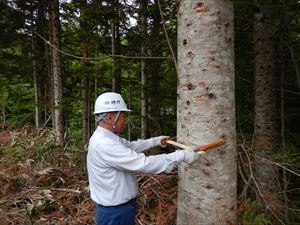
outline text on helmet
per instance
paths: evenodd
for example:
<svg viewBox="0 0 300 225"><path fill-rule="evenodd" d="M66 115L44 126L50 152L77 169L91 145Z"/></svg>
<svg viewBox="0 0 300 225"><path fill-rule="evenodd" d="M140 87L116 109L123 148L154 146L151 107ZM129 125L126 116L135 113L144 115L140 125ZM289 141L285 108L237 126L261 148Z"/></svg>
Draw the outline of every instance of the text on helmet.
<svg viewBox="0 0 300 225"><path fill-rule="evenodd" d="M105 101L105 103L103 104L108 105L113 104L113 105L117 104L121 104L121 101L119 100L112 100L110 101Z"/></svg>

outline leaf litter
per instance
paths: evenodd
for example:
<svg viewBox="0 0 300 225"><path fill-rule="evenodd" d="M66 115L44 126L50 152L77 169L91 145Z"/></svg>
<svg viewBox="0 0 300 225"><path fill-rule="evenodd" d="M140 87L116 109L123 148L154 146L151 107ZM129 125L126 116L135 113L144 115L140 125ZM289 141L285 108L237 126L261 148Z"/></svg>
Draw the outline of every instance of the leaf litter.
<svg viewBox="0 0 300 225"><path fill-rule="evenodd" d="M95 203L90 198L87 177L84 161L86 152L78 150L76 154L82 154L77 161L81 166L75 165L74 160L61 162L48 160L52 157L60 157L58 153L52 154L51 146L45 151L44 155L40 153L38 155L31 152L37 145L44 146L45 140L51 145L51 132L43 131L37 134L26 130L19 129L8 136L5 130L6 134L0 137L6 136L7 140L1 139L0 154L0 209L1 225L8 225L34 224L41 225L75 225L94 224ZM139 183L138 208L136 219L136 225L171 225L176 223L177 197L177 170L170 174L151 175L147 174L137 174L137 178ZM14 155L16 151L20 155ZM66 160L70 160L69 156Z"/></svg>

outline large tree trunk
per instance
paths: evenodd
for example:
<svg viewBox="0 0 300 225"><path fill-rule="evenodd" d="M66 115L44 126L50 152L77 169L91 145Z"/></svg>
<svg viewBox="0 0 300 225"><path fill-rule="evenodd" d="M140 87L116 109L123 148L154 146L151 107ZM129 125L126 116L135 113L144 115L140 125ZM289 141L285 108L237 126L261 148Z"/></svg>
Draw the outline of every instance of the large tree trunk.
<svg viewBox="0 0 300 225"><path fill-rule="evenodd" d="M148 111L147 96L147 90L146 86L147 84L146 67L145 60L143 57L141 60L141 137L142 139L146 139L148 135L148 124L147 115ZM141 0L140 7L140 18L141 38L142 42L141 43L141 56L144 57L146 56L146 49L147 29L147 21L146 16L147 0Z"/></svg>
<svg viewBox="0 0 300 225"><path fill-rule="evenodd" d="M179 179L177 225L200 225L221 225L236 224L236 199L237 183L235 115L234 76L234 37L233 8L232 1L228 0L220 1L216 0L194 1L184 0L180 2L178 22L178 65L177 124L177 135L178 141L190 145L202 145L220 139L227 139L226 145L210 151L202 155L199 161L190 166L183 163L179 169Z"/></svg>
<svg viewBox="0 0 300 225"><path fill-rule="evenodd" d="M256 170L256 177L260 192L264 195L263 197L270 199L270 197L274 197L278 190L278 185L277 181L278 177L278 169L277 169L261 158L272 159L272 150L275 146L276 142L275 113L276 112L275 103L275 89L273 71L274 66L273 57L272 22L272 12L271 7L272 5L270 1L266 1L260 12L255 13L254 20L254 39L255 61L255 120L254 141L254 145L256 160L255 168Z"/></svg>
<svg viewBox="0 0 300 225"><path fill-rule="evenodd" d="M63 90L62 86L61 67L60 58L58 49L60 49L60 32L59 9L59 0L49 1L49 19L51 24L51 28L52 44L53 45L51 58L52 64L53 89L54 111L54 126L56 142L56 146L63 146L64 140L64 125L63 106L62 101L63 95L62 90Z"/></svg>

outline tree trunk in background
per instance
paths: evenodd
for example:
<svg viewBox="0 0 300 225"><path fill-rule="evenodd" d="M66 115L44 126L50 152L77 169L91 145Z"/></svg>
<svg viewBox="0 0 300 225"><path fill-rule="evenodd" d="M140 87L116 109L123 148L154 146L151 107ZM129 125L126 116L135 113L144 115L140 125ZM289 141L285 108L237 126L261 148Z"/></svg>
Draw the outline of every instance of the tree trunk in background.
<svg viewBox="0 0 300 225"><path fill-rule="evenodd" d="M37 36L36 31L39 35L43 35L44 31L45 19L45 7L44 0L39 0L37 3L37 18L32 13L32 40L33 62L33 76L34 80L35 100L35 125L37 129L45 122L45 118L43 116L44 110L45 112L44 106L46 102L44 94L45 90L45 82L43 82L47 76L46 63L46 59L44 54L45 50L45 46L43 40ZM35 27L34 24L34 20L35 22Z"/></svg>
<svg viewBox="0 0 300 225"><path fill-rule="evenodd" d="M179 142L187 144L200 146L221 139L227 139L226 145L210 151L202 155L198 161L190 166L184 163L179 166L179 179L177 225L221 225L236 224L237 220L236 212L237 184L236 147L235 112L235 105L234 86L235 82L234 65L234 37L233 8L232 1L228 0L220 1L216 0L194 1L184 0L180 2L178 18L178 74L177 115L177 138Z"/></svg>
<svg viewBox="0 0 300 225"><path fill-rule="evenodd" d="M80 10L80 18L81 40L81 45L80 43L81 53L82 58L81 62L86 73L82 74L81 81L81 91L82 113L82 125L83 129L82 134L83 142L84 146L87 146L91 133L91 128L90 107L90 81L88 72L89 70L89 61L88 56L89 58L88 49L88 38L87 33L88 35L89 29L85 21L84 21L87 15L86 14L87 4L87 0L81 0L80 3L81 3Z"/></svg>
<svg viewBox="0 0 300 225"><path fill-rule="evenodd" d="M60 49L60 32L59 9L59 0L49 1L49 19L51 24L51 28L52 44L53 45L51 58L52 62L52 66L53 88L54 110L54 126L56 142L56 146L63 146L64 140L64 125L63 106L62 101L63 95L62 90L63 92L62 86L61 67L60 58L58 49Z"/></svg>
<svg viewBox="0 0 300 225"><path fill-rule="evenodd" d="M45 91L45 100L50 103L48 106L51 113L50 116L51 118L52 128L55 129L55 125L54 108L54 100L53 91L54 87L53 82L53 78L52 73L53 75L52 57L53 51L53 47L49 45L45 41L45 57L47 60L47 67L48 77L46 86ZM48 8L48 12L49 20L48 24L49 28L49 30L48 34L46 30L44 33L44 37L47 37L45 36L49 35L49 42L52 43L53 43L52 31L52 25L50 19L50 8L49 3L47 4ZM47 116L45 114L45 121Z"/></svg>
<svg viewBox="0 0 300 225"><path fill-rule="evenodd" d="M115 55L118 55L120 50L120 42L119 23L119 4L118 0L114 0L114 19L112 19L111 24L112 40L111 38L112 44L113 66L113 75L112 88L113 92L115 92L120 93L121 89L120 83L121 75L121 70L118 57L115 57Z"/></svg>
<svg viewBox="0 0 300 225"><path fill-rule="evenodd" d="M90 80L88 76L84 75L85 76L81 78L81 90L82 110L82 115L83 135L83 143L85 147L87 145L91 134L91 130L90 107ZM88 58L88 52L86 43L81 43L81 56L85 58ZM88 67L89 61L88 59L82 59L82 63L86 68Z"/></svg>
<svg viewBox="0 0 300 225"><path fill-rule="evenodd" d="M285 77L286 60L285 48L284 44L287 40L286 36L287 32L286 27L287 21L285 7L286 2L283 0L279 2L281 2L280 18L280 34L279 53L279 57L280 79L280 121L281 127L280 125L281 141L281 148L284 152L286 151L285 146ZM289 199L287 190L289 183L288 175L286 170L284 168L282 171L282 182L284 201L284 208L285 222L286 224L290 224L289 207Z"/></svg>
<svg viewBox="0 0 300 225"><path fill-rule="evenodd" d="M35 127L38 128L40 127L41 114L39 106L40 104L38 97L38 96L40 92L40 86L38 82L37 63L38 65L37 58L37 54L35 44L36 46L36 41L35 30L33 20L34 20L33 15L33 11L32 13L31 24L32 34L31 39L32 37L32 53L33 57L32 61L33 65L33 72L34 88L35 106Z"/></svg>
<svg viewBox="0 0 300 225"><path fill-rule="evenodd" d="M261 192L265 198L276 197L275 194L279 191L277 182L278 176L278 169L261 159L261 157L271 159L272 150L275 146L276 139L275 118L275 114L276 110L275 105L275 89L273 72L274 64L273 58L272 19L271 1L266 1L260 12L255 13L254 20L254 40L255 62L255 110L254 145L256 160L255 168L256 170L256 178Z"/></svg>
<svg viewBox="0 0 300 225"><path fill-rule="evenodd" d="M141 60L141 137L142 139L146 139L148 135L148 124L147 113L148 109L147 98L147 87L146 89L147 82L147 78L145 64L145 60L143 57ZM146 50L147 30L147 21L146 14L147 4L147 0L141 0L140 3L140 18L141 38L141 55L142 57L146 56Z"/></svg>
<svg viewBox="0 0 300 225"><path fill-rule="evenodd" d="M159 99L158 95L159 91L159 78L160 60L156 59L152 59L150 67L151 67L152 79L151 101L151 114L152 118L151 119L155 124L159 124L159 117L160 113L159 106ZM161 52L160 33L161 19L158 5L157 0L155 0L155 8L153 20L153 24L151 37L152 49L152 56L159 56ZM153 130L152 128L151 136L155 135L159 135L157 133L157 126L152 126Z"/></svg>

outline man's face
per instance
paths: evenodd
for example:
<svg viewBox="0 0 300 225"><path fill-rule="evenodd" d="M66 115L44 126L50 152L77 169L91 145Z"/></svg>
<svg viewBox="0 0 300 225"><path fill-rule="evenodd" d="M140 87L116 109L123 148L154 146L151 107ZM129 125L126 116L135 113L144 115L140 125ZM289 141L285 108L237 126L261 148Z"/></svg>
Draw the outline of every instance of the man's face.
<svg viewBox="0 0 300 225"><path fill-rule="evenodd" d="M119 117L115 125L115 127L114 131L117 133L122 134L123 131L125 126L126 118L126 113L124 112L120 112L120 113ZM114 120L117 115L117 113L114 114Z"/></svg>

